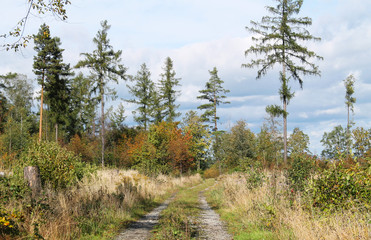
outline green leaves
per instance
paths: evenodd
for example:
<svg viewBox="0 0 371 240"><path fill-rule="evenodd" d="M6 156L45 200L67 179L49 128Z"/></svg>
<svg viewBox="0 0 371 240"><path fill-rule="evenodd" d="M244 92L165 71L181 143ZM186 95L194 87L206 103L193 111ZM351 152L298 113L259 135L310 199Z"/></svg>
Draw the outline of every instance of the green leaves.
<svg viewBox="0 0 371 240"><path fill-rule="evenodd" d="M54 189L60 188L64 188L72 185L82 178L84 174L91 171L86 165L82 163L80 157L76 156L73 152L68 151L60 146L56 143L52 142L42 142L40 143L33 143L27 151L26 150L22 156L22 160L25 166L38 166L40 169L41 180L44 185L46 183L51 185Z"/></svg>
<svg viewBox="0 0 371 240"><path fill-rule="evenodd" d="M3 47L8 51L9 50L13 49L16 51L20 50L22 47L26 47L31 39L36 38L36 35L24 35L25 30L29 15L31 14L40 15L45 15L49 13L63 21L64 21L68 18L66 8L67 4L68 5L72 3L68 0L28 0L28 9L26 14L16 25L11 31L7 34L0 35L0 37L7 38L11 38L11 39L15 38L14 42L1 45Z"/></svg>

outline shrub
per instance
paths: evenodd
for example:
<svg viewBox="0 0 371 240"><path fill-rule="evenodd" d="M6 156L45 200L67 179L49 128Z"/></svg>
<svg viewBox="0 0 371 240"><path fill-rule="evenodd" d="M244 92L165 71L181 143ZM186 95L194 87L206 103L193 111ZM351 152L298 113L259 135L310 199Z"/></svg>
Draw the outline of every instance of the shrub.
<svg viewBox="0 0 371 240"><path fill-rule="evenodd" d="M370 167L371 160L368 158L368 164L363 166L357 163L347 168L344 161L341 158L338 163L334 163L329 169L322 172L318 177L312 181L309 187L309 193L311 194L313 201L313 206L318 207L323 210L344 209L348 209L352 207L359 207L362 209L371 210L371 165Z"/></svg>
<svg viewBox="0 0 371 240"><path fill-rule="evenodd" d="M69 151L64 148L60 147L57 143L53 142L43 142L39 143L36 143L30 146L28 150L25 151L21 158L24 162L24 166L39 166L42 184L48 183L55 189L60 188L64 188L72 185L82 178L85 173L93 171L91 167L82 162L80 157L75 155L73 152Z"/></svg>
<svg viewBox="0 0 371 240"><path fill-rule="evenodd" d="M215 165L210 168L205 170L204 173L204 178L216 178L220 175L219 171Z"/></svg>
<svg viewBox="0 0 371 240"><path fill-rule="evenodd" d="M312 173L313 173L315 164L315 160L310 156L306 154L295 154L293 157L293 161L287 173L288 173L287 180L288 178L288 183L290 186L292 190L299 191L303 191L305 187L306 183L306 182Z"/></svg>

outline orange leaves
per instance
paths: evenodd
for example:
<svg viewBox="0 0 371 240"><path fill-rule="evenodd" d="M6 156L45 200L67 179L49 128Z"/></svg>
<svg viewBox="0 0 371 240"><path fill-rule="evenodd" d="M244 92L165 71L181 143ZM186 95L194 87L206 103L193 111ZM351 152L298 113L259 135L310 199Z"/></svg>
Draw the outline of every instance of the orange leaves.
<svg viewBox="0 0 371 240"><path fill-rule="evenodd" d="M150 170L165 173L173 172L174 173L182 173L187 171L194 166L194 159L191 152L191 144L192 137L189 133L185 133L179 128L177 123L162 122L158 124L151 126L149 132L142 132L132 138L125 137L118 146L118 153L120 160L120 165L127 167L132 167L146 171Z"/></svg>

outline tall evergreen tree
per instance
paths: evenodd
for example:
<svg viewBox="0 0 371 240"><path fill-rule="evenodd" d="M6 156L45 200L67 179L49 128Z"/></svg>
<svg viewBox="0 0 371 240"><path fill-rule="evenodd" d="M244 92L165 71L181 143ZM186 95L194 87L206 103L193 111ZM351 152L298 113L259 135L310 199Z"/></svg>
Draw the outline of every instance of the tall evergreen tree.
<svg viewBox="0 0 371 240"><path fill-rule="evenodd" d="M283 106L282 112L284 125L284 161L287 162L287 106L293 95L289 86L289 79L291 78L299 82L302 88L303 82L301 75L321 75L317 66L308 60L313 58L319 60L324 59L312 51L308 50L307 47L300 45L301 42L311 40L318 41L321 39L311 35L306 28L312 24L311 18L305 17L296 18L292 16L299 13L304 0L276 0L277 4L275 7L269 6L266 8L272 16L266 16L262 18L261 22L257 22L251 21L252 27L247 27L247 29L260 37L255 36L251 39L257 43L245 51L245 56L252 54L264 54L264 58L256 59L252 59L250 63L242 64L242 67L252 68L256 66L260 68L257 73L257 79L261 78L271 68L278 63L283 67L280 73L281 88L279 91Z"/></svg>
<svg viewBox="0 0 371 240"><path fill-rule="evenodd" d="M51 51L51 61L46 80L45 85L45 94L47 102L49 106L50 118L51 121L54 125L56 142L58 139L58 135L59 131L58 126L63 125L65 130L68 123L69 108L70 94L70 81L69 77L72 75L70 65L63 63L63 58L62 54L64 50L59 47L61 44L60 39L54 36L52 43L50 51Z"/></svg>
<svg viewBox="0 0 371 240"><path fill-rule="evenodd" d="M209 102L201 105L197 108L205 111L201 116L202 120L206 122L210 122L214 126L210 126L214 132L218 130L217 123L219 117L217 114L217 107L221 104L229 104L230 102L223 100L227 97L224 95L230 91L223 88L222 85L225 82L220 79L218 75L218 71L215 66L212 71L209 72L211 76L209 80L205 85L205 89L198 91L202 94L196 98L206 100Z"/></svg>
<svg viewBox="0 0 371 240"><path fill-rule="evenodd" d="M58 137L58 124L62 123L66 126L68 113L69 97L69 80L68 78L71 74L70 68L69 64L63 63L63 58L62 54L64 50L60 48L61 43L59 38L55 37L52 39L49 28L45 23L40 28L37 35L34 36L35 48L37 54L34 58L34 72L38 78L38 82L41 86L40 122L39 137L41 141L43 116L43 108L44 102L48 104L49 110L51 117L50 119L55 126L56 140Z"/></svg>
<svg viewBox="0 0 371 240"><path fill-rule="evenodd" d="M71 95L70 108L69 132L70 136L77 134L82 135L83 131L89 134L93 134L93 129L92 127L95 120L96 115L95 110L98 104L98 98L93 96L93 87L92 79L83 75L84 74L80 73L72 79L71 84Z"/></svg>
<svg viewBox="0 0 371 240"><path fill-rule="evenodd" d="M354 91L354 87L355 79L353 75L351 74L344 80L344 84L346 91L345 99L346 99L345 103L347 108L347 146L348 154L349 154L351 146L351 133L350 129L352 124L350 120L350 112L354 113L354 105L352 104L356 103L356 98L353 97Z"/></svg>
<svg viewBox="0 0 371 240"><path fill-rule="evenodd" d="M152 112L153 108L153 102L154 84L150 78L151 74L145 63L143 63L140 70L139 70L134 78L135 83L132 87L128 85L129 91L135 98L127 101L133 103L139 105L135 112L133 110L134 116L134 120L138 123L143 126L146 131L151 119Z"/></svg>
<svg viewBox="0 0 371 240"><path fill-rule="evenodd" d="M39 141L41 141L42 134L43 110L44 96L45 80L50 63L52 58L50 49L52 48L53 42L52 37L51 39L50 34L49 27L45 24L40 26L38 34L34 36L34 43L35 45L34 50L38 53L34 58L34 62L33 66L35 75L37 76L37 80L41 88L41 97L40 110L39 133Z"/></svg>
<svg viewBox="0 0 371 240"><path fill-rule="evenodd" d="M173 62L170 57L167 57L165 61L164 73L161 74L161 78L159 84L160 98L162 102L163 115L166 119L166 121L170 122L174 121L175 118L180 116L180 113L176 112L176 111L179 106L175 104L176 98L179 94L179 91L175 90L176 87L181 85L179 84L180 78L175 77L176 74L173 68Z"/></svg>
<svg viewBox="0 0 371 240"><path fill-rule="evenodd" d="M122 50L114 51L112 46L107 36L107 33L110 28L106 20L101 22L102 30L99 31L93 41L97 48L91 53L82 53L81 55L85 57L85 59L78 62L75 67L78 68L86 67L90 69L94 82L93 81L94 86L93 91L98 93L99 97L99 101L101 104L101 138L102 152L101 161L103 167L104 165L105 139L105 124L104 97L108 95L115 96L115 92L107 86L110 81L118 83L119 78L126 80L126 76L125 74L127 70L121 63L121 58Z"/></svg>

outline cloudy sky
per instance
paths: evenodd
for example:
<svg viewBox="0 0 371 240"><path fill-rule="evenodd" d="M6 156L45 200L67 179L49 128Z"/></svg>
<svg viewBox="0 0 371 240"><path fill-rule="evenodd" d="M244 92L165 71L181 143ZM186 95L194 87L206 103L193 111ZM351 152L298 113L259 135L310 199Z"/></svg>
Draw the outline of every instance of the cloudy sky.
<svg viewBox="0 0 371 240"><path fill-rule="evenodd" d="M151 71L153 80L158 81L166 56L172 57L177 76L181 78L181 95L178 99L181 112L197 109L201 102L196 99L198 92L209 78L208 70L217 67L225 88L230 90L228 97L231 104L220 107L221 124L223 129L230 129L237 120L245 120L254 132L259 132L265 117L265 107L270 104L281 104L278 94L279 84L279 73L275 68L259 81L255 79L257 69L243 69L240 65L249 61L244 55L244 51L252 45L251 34L245 30L251 20L258 21L267 14L265 6L277 4L272 0L91 0L71 0L72 4L67 8L69 19L63 23L52 17L31 16L27 25L26 34L36 33L40 25L45 22L50 25L51 34L61 38L65 61L73 66L80 58L80 53L94 51L92 39L100 28L100 22L106 19L112 27L108 34L114 49L123 51L123 63L129 68L128 73L135 75L142 63L146 63ZM320 141L324 132L332 130L335 125L346 125L345 91L343 81L349 74L354 74L357 80L355 87L356 104L354 118L356 125L371 128L371 14L371 0L305 0L300 15L313 18L313 25L308 28L313 35L322 38L321 42L306 43L308 47L319 55L324 57L324 61L316 62L321 70L321 77L304 77L304 84L301 90L297 82L291 82L291 86L296 92L288 108L289 113L288 126L290 132L297 126L310 136L311 144L310 148L315 153L320 153L322 149ZM5 74L10 71L24 74L33 79L32 64L35 53L32 45L18 53L0 51L0 74ZM6 33L26 14L28 0L2 0L0 28L1 33ZM126 83L122 82L116 87L120 98L129 99ZM127 114L130 115L134 107L125 103ZM129 115L128 124L134 123Z"/></svg>

